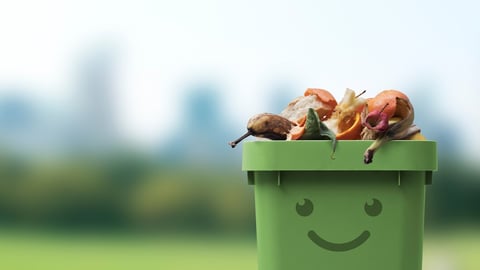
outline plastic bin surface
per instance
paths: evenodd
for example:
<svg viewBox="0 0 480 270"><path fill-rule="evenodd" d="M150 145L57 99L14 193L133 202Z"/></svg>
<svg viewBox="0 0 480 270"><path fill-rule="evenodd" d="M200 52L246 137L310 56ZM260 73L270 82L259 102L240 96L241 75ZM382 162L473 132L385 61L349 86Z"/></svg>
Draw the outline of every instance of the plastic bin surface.
<svg viewBox="0 0 480 270"><path fill-rule="evenodd" d="M339 141L333 159L331 155L331 141L257 141L245 143L243 147L243 169L249 172L249 183L254 185L257 235L258 270L356 269L363 270L387 269L392 270L420 270L422 266L422 257L425 193L425 184L431 181L431 172L437 170L436 142L430 141L391 141L377 151L371 164L363 164L363 153L372 141Z"/></svg>

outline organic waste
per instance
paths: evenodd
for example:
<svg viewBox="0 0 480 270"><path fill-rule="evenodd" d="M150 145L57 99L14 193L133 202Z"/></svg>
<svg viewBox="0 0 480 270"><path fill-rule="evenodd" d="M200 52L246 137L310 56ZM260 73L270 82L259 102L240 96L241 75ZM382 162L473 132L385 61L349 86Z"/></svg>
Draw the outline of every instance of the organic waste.
<svg viewBox="0 0 480 270"><path fill-rule="evenodd" d="M407 139L409 137L421 131L420 129L413 124L414 116L414 112L413 107L407 99L396 97L396 111L395 115L399 115L396 119L388 118L388 116L383 109L379 111L377 110L368 113L368 105L365 106L362 115L362 123L365 127L362 133L363 138L368 139L374 139L374 141L367 149L364 154L364 162L367 164L372 162L375 151L385 143L391 140ZM388 107L389 103L386 103L383 108Z"/></svg>
<svg viewBox="0 0 480 270"><path fill-rule="evenodd" d="M268 113L264 113L253 116L248 122L247 125L247 132L235 141L228 143L233 148L240 142L244 139L251 135L257 137L265 138L273 140L287 140L287 135L293 127L297 125L297 124L279 115Z"/></svg>
<svg viewBox="0 0 480 270"><path fill-rule="evenodd" d="M264 113L253 116L247 123L247 132L236 140L228 144L233 148L249 135L272 140L332 140L332 160L336 147L337 140L373 140L372 144L366 149L363 159L365 164L372 163L375 152L383 145L391 140L425 140L424 136L420 133L420 129L414 124L414 109L408 98L403 92L396 90L383 90L372 98L363 98L364 91L357 95L353 90L347 88L342 99L338 104L331 92L324 89L316 88L308 88L303 95L292 100L280 114Z"/></svg>
<svg viewBox="0 0 480 270"><path fill-rule="evenodd" d="M332 112L331 117L325 120L326 125L331 128L336 134L336 138L340 140L351 140L360 139L360 134L362 128L360 118L360 113L362 109L366 102L366 100L361 97L366 91L364 91L357 95L355 93L353 90L347 88L345 92L344 96L340 102L335 107Z"/></svg>
<svg viewBox="0 0 480 270"><path fill-rule="evenodd" d="M290 120L295 122L302 127L305 123L307 114L310 108L314 109L317 113L321 121L322 120L328 119L331 115L334 109L338 105L333 95L328 91L323 89L317 88L308 88L304 93L304 95L296 98L290 102L286 108L280 113L280 115Z"/></svg>
<svg viewBox="0 0 480 270"><path fill-rule="evenodd" d="M334 153L336 148L336 143L337 141L335 133L326 126L320 119L319 115L314 109L310 108L306 117L305 128L303 133L300 139L307 140L317 140L328 139L332 140L332 152L331 157L333 158Z"/></svg>

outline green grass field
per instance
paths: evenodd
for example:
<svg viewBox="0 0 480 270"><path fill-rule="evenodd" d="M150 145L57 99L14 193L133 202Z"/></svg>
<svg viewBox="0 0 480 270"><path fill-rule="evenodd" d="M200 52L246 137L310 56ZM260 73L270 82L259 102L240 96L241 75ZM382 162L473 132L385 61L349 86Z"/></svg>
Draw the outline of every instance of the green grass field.
<svg viewBox="0 0 480 270"><path fill-rule="evenodd" d="M88 234L58 234L6 232L0 232L0 269L90 269L228 269L256 269L256 254L254 239L228 238L216 238L205 236L170 235L166 236L133 236Z"/></svg>
<svg viewBox="0 0 480 270"><path fill-rule="evenodd" d="M11 230L0 230L0 269L106 269L207 269L211 270L222 269L239 270L256 269L256 257L255 240L251 238L233 237L219 237L192 235L172 235L140 236L106 234L66 234ZM448 235L444 234L427 237L425 241L424 262L424 270L435 270L439 269L452 270L475 270L480 269L480 261L477 256L480 252L480 232L460 231Z"/></svg>
<svg viewBox="0 0 480 270"><path fill-rule="evenodd" d="M466 229L455 229L431 234L427 233L424 243L424 270L476 270L480 269L480 232L479 228L470 228Z"/></svg>

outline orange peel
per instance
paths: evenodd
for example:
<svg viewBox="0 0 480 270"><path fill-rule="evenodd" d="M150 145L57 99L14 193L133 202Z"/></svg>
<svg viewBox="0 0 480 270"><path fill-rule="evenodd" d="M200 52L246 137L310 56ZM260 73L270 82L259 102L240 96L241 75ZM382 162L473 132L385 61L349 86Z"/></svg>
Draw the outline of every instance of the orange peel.
<svg viewBox="0 0 480 270"><path fill-rule="evenodd" d="M350 117L350 121L342 122L342 129L338 132L336 136L337 140L357 140L361 139L361 135L360 135L363 128L361 122L361 120L360 113L355 113L355 114L351 119ZM344 126L347 125L347 127Z"/></svg>
<svg viewBox="0 0 480 270"><path fill-rule="evenodd" d="M374 97L367 100L368 109L369 113L375 110L382 111L388 115L387 119L389 119L396 115L397 111L397 102L396 97L401 98L409 101L409 99L403 92L392 89L384 90L380 92Z"/></svg>

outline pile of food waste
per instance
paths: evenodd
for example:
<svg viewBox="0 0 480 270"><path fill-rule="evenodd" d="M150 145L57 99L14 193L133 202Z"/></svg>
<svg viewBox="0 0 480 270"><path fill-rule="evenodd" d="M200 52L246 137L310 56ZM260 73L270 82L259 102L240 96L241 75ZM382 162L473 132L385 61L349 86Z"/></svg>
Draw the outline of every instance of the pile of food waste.
<svg viewBox="0 0 480 270"><path fill-rule="evenodd" d="M308 88L303 95L292 100L280 114L262 113L251 117L247 124L247 131L243 136L228 144L233 148L244 139L251 136L273 140L332 140L332 158L335 151L337 140L373 140L372 144L367 148L364 154L364 164L372 163L374 154L382 145L391 140L425 140L419 129L414 123L414 109L409 99L403 92L396 90L384 90L371 98L364 98L365 91L357 94L352 90L347 88L339 103L329 91L317 88Z"/></svg>

